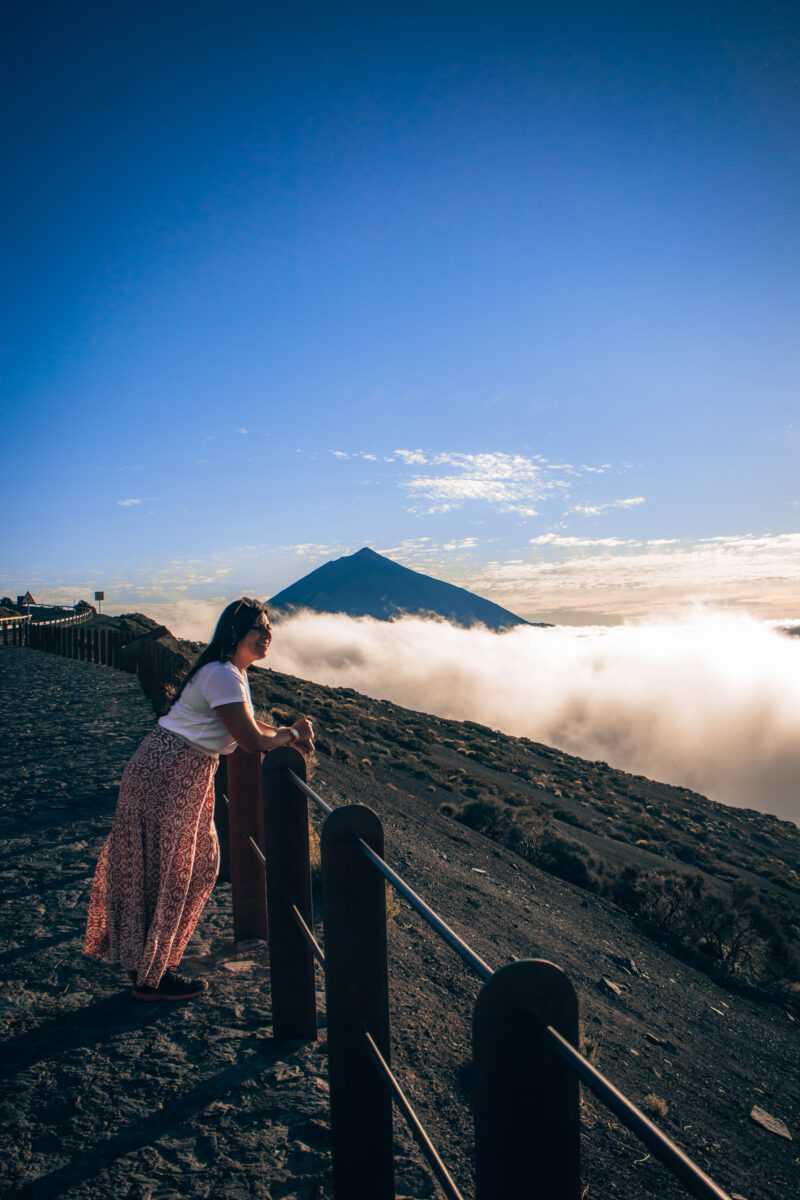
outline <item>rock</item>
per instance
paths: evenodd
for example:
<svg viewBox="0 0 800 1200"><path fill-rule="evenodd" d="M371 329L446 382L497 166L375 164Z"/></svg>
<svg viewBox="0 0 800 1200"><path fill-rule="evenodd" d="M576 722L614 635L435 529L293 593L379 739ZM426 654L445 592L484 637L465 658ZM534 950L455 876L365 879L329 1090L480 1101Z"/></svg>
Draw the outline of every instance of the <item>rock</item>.
<svg viewBox="0 0 800 1200"><path fill-rule="evenodd" d="M606 977L601 977L599 984L600 988L609 994L613 995L616 997L621 997L624 992L624 986Z"/></svg>
<svg viewBox="0 0 800 1200"><path fill-rule="evenodd" d="M752 1120L771 1133L789 1140L793 1140L792 1135L787 1126L781 1119L770 1114L758 1106L753 1106L750 1115Z"/></svg>
<svg viewBox="0 0 800 1200"><path fill-rule="evenodd" d="M258 964L254 961L250 960L238 960L236 961L224 962L222 965L224 969L234 974L239 974L248 972L256 968Z"/></svg>
<svg viewBox="0 0 800 1200"><path fill-rule="evenodd" d="M620 955L609 955L610 960L622 971L630 975L641 978L642 974L635 961L631 957Z"/></svg>
<svg viewBox="0 0 800 1200"><path fill-rule="evenodd" d="M660 1037L649 1032L645 1032L645 1038L652 1043L664 1049L670 1053L677 1053L678 1047L668 1039Z"/></svg>

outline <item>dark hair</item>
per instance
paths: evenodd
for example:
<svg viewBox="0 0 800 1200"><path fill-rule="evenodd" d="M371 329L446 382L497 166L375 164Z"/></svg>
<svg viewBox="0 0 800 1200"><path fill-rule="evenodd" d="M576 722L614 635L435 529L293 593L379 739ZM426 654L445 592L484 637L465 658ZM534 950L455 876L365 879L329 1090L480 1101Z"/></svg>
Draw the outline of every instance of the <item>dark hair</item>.
<svg viewBox="0 0 800 1200"><path fill-rule="evenodd" d="M241 599L231 602L223 611L218 620L212 639L200 655L183 681L174 698L173 704L178 700L189 681L204 666L212 662L226 662L231 660L239 642L255 624L261 614L265 614L269 621L269 614L266 605L258 600L242 597Z"/></svg>

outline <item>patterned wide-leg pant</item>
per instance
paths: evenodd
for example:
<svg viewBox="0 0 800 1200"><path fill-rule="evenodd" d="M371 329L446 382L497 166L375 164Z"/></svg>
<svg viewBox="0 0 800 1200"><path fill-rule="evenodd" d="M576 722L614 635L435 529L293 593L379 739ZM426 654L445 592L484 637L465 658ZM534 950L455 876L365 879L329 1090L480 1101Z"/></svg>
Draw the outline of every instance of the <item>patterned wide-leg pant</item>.
<svg viewBox="0 0 800 1200"><path fill-rule="evenodd" d="M127 971L136 972L138 985L157 986L166 969L177 967L213 888L219 867L219 850L214 823L214 776L218 762L157 725L145 738L124 770L112 829L98 859L91 893L83 953L121 964Z"/></svg>

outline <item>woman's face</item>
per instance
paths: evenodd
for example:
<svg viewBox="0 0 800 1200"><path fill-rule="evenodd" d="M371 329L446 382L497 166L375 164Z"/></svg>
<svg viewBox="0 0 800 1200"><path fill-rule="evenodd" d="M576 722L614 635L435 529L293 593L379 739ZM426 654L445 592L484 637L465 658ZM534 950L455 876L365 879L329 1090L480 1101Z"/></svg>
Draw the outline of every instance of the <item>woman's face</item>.
<svg viewBox="0 0 800 1200"><path fill-rule="evenodd" d="M272 636L271 626L265 613L260 613L253 625L240 641L239 647L244 647L248 653L253 655L254 661L265 657L268 651Z"/></svg>

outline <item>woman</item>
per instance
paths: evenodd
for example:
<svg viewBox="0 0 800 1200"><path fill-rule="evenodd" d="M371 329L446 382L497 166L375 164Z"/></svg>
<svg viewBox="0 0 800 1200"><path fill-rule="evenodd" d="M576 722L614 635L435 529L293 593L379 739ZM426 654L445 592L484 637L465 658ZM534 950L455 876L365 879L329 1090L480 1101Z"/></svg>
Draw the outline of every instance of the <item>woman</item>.
<svg viewBox="0 0 800 1200"><path fill-rule="evenodd" d="M219 863L219 848L213 823L215 774L220 754L229 754L239 746L253 753L296 743L313 748L313 729L308 718L300 718L290 727L273 728L255 720L246 667L267 655L272 633L266 606L245 597L224 609L211 642L193 666L169 711L147 735L124 770L112 829L99 857L91 894L84 946L85 954L123 964L131 979L134 997L140 1001L187 1000L206 990L205 981L187 979L176 971L216 880Z"/></svg>

